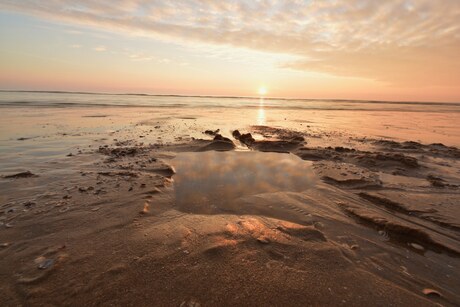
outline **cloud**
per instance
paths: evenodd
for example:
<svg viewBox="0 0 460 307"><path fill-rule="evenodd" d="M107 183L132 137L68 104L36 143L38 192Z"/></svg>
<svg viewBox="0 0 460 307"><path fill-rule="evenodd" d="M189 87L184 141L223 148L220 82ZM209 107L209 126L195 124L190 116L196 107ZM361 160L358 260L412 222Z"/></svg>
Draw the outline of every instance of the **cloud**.
<svg viewBox="0 0 460 307"><path fill-rule="evenodd" d="M425 85L443 85L458 86L460 82L460 22L460 0L390 0L386 1L370 0L309 0L294 0L290 1L272 0L246 1L242 0L228 1L196 0L175 1L145 0L94 1L86 0L75 1L2 0L0 9L28 14L65 23L137 35L149 35L158 39L244 48L295 57L299 60L283 62L280 66L284 68L320 72L341 76L364 77L402 86Z"/></svg>
<svg viewBox="0 0 460 307"><path fill-rule="evenodd" d="M150 61L158 59L156 58L158 57L142 52L137 52L135 53L126 53L130 60L135 61Z"/></svg>
<svg viewBox="0 0 460 307"><path fill-rule="evenodd" d="M78 49L82 47L80 44L73 44L68 46L71 48Z"/></svg>
<svg viewBox="0 0 460 307"><path fill-rule="evenodd" d="M156 63L163 64L169 64L174 63L178 65L188 65L187 63L179 62L179 61L153 55L149 53L142 51L136 51L128 49L126 49L120 53L126 56L132 61L136 62L151 61L155 61Z"/></svg>
<svg viewBox="0 0 460 307"><path fill-rule="evenodd" d="M163 58L159 60L160 63L167 64L171 63L171 60L167 58Z"/></svg>
<svg viewBox="0 0 460 307"><path fill-rule="evenodd" d="M150 61L156 58L154 56L146 55L142 53L134 53L136 54L131 54L127 56L133 61Z"/></svg>
<svg viewBox="0 0 460 307"><path fill-rule="evenodd" d="M103 52L107 51L107 48L104 46L98 46L94 48L93 49L93 50L99 52Z"/></svg>

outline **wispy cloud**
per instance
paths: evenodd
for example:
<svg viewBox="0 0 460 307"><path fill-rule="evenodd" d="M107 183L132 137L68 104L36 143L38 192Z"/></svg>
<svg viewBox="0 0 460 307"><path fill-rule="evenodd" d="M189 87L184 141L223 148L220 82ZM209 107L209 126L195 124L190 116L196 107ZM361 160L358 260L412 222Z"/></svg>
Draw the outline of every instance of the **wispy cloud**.
<svg viewBox="0 0 460 307"><path fill-rule="evenodd" d="M295 0L289 1L273 0L247 1L242 0L230 1L194 0L177 1L141 0L95 1L86 0L74 1L3 0L0 4L0 9L29 14L75 25L83 25L116 32L123 32L138 35L151 35L158 38L244 48L296 57L296 61L285 61L279 65L283 68L321 72L337 75L369 78L403 86L420 85L445 85L458 86L460 82L460 22L460 0L396 0L380 1L346 0L342 1L330 0Z"/></svg>
<svg viewBox="0 0 460 307"><path fill-rule="evenodd" d="M159 59L159 62L164 64L168 64L172 62L170 59L166 58L161 58L163 59Z"/></svg>
<svg viewBox="0 0 460 307"><path fill-rule="evenodd" d="M149 55L147 55L143 53L132 53L134 54L129 54L128 57L133 61L150 61L156 59L156 57Z"/></svg>
<svg viewBox="0 0 460 307"><path fill-rule="evenodd" d="M80 44L73 44L68 46L71 48L78 49L82 47Z"/></svg>
<svg viewBox="0 0 460 307"><path fill-rule="evenodd" d="M107 51L107 48L104 46L96 46L98 47L94 47L93 50L98 52L102 52Z"/></svg>

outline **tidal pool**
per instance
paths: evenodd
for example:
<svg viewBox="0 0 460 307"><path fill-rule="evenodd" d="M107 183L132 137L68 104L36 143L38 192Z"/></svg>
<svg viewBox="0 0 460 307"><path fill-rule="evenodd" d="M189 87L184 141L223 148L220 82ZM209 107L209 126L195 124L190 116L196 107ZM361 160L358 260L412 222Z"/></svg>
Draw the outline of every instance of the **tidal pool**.
<svg viewBox="0 0 460 307"><path fill-rule="evenodd" d="M299 192L309 189L315 183L311 162L305 161L294 155L282 153L242 152L221 152L212 151L196 153L181 153L171 162L176 170L174 178L175 203L179 210L186 212L213 214L235 211L234 201L246 196L283 191Z"/></svg>

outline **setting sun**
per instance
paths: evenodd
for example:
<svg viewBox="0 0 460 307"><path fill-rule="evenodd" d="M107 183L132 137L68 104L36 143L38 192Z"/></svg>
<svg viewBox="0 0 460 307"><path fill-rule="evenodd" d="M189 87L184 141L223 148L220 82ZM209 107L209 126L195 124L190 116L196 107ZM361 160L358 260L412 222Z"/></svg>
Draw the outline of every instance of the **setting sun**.
<svg viewBox="0 0 460 307"><path fill-rule="evenodd" d="M266 95L267 93L267 88L265 86L261 86L258 90L258 94L262 96Z"/></svg>

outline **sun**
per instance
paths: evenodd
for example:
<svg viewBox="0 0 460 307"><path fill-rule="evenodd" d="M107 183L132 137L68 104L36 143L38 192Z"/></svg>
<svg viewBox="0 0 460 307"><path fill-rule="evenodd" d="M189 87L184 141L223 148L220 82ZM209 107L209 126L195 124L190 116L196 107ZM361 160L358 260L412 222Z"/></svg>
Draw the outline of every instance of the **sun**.
<svg viewBox="0 0 460 307"><path fill-rule="evenodd" d="M261 86L260 88L259 86L258 93L260 96L263 96L267 94L267 88L265 86Z"/></svg>

